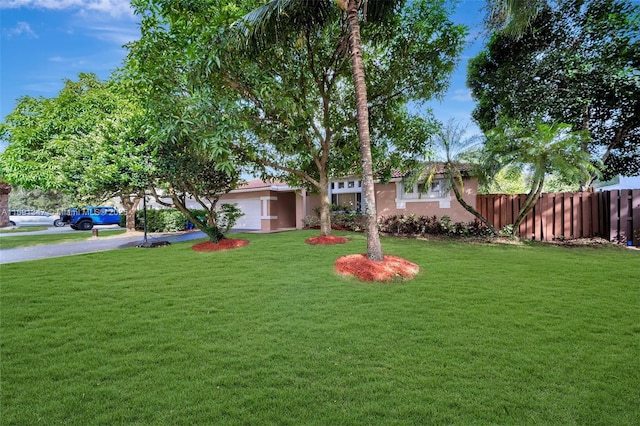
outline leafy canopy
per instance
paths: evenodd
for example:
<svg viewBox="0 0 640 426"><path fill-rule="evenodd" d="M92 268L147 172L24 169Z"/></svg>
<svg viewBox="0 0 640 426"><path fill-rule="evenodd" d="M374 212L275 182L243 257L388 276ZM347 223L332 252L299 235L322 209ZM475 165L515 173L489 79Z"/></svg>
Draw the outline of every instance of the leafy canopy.
<svg viewBox="0 0 640 426"><path fill-rule="evenodd" d="M519 39L501 32L494 34L485 50L470 62L468 72L468 84L478 104L472 115L485 133L494 128L504 119L513 119L525 127L541 121L548 124L561 122L569 124L574 131L588 131L592 139L582 147L597 161L603 161L605 177L621 173L631 175L640 173L640 39L640 6L626 0L590 0L584 1L563 0L547 3Z"/></svg>

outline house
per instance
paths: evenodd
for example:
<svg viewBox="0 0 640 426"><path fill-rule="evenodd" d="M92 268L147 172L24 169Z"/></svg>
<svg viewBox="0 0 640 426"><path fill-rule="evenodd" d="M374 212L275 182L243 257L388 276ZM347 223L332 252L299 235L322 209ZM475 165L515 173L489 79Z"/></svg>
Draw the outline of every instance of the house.
<svg viewBox="0 0 640 426"><path fill-rule="evenodd" d="M259 180L251 180L244 185L222 196L218 202L218 206L225 203L233 204L241 210L244 214L237 222L234 229L255 230L267 232L290 229L301 229L307 209L306 202L306 191L293 188L282 182L266 182Z"/></svg>
<svg viewBox="0 0 640 426"><path fill-rule="evenodd" d="M244 216L240 218L235 228L271 232L287 229L301 229L304 225L304 217L316 214L316 210L320 205L320 197L297 188L293 188L281 182L266 182L259 180L253 180L221 197L219 204L227 203L234 204L243 211ZM449 216L453 222L468 222L474 220L474 216L464 209L456 199L453 191L449 189L441 169L434 177L428 188L424 188L424 184L406 185L400 175L396 174L388 183L376 182L375 188L378 217L397 215ZM329 196L332 204L346 207L350 210L364 212L362 180L356 176L332 180L329 185ZM477 180L465 173L463 183L463 197L466 203L475 207L478 185Z"/></svg>

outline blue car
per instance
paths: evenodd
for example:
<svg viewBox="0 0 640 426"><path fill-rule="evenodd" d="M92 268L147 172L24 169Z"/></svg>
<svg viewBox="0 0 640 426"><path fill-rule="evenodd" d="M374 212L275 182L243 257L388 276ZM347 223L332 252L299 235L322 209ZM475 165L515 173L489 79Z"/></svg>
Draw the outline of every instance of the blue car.
<svg viewBox="0 0 640 426"><path fill-rule="evenodd" d="M68 224L73 230L90 230L96 225L107 225L120 224L120 213L116 208L107 206L88 206L81 208L72 208L62 211L60 215L60 220L63 226Z"/></svg>

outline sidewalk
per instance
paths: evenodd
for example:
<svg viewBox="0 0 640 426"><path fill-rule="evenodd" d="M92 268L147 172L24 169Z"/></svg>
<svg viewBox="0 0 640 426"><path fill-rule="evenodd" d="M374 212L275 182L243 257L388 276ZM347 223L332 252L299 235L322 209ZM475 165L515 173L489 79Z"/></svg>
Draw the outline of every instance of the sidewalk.
<svg viewBox="0 0 640 426"><path fill-rule="evenodd" d="M0 249L0 264L5 264L33 260L112 250L121 248L134 247L141 245L144 241L144 233L136 233L130 236L125 234L111 237L90 238L82 241L14 248L10 249ZM168 242L172 243L204 238L207 235L200 231L187 231L184 232L148 234L147 240L149 243Z"/></svg>

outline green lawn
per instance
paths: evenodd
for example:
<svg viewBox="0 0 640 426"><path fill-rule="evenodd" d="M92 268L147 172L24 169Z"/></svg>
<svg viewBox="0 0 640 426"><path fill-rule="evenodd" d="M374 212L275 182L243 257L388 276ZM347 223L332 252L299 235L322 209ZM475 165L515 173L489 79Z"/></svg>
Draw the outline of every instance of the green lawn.
<svg viewBox="0 0 640 426"><path fill-rule="evenodd" d="M32 246L46 244L52 244L84 240L92 238L92 233L87 231L76 231L78 232L31 235L21 235L0 237L0 249L6 249L20 247ZM117 230L100 230L98 236L101 237L113 236L126 233L124 229L120 230L116 229Z"/></svg>
<svg viewBox="0 0 640 426"><path fill-rule="evenodd" d="M19 227L7 229L0 229L0 234L5 233L25 233L37 231L43 231L48 229L48 227L46 226L21 226Z"/></svg>
<svg viewBox="0 0 640 426"><path fill-rule="evenodd" d="M422 270L413 281L393 284L367 284L337 276L332 269L337 256L365 252L365 236L350 233L351 242L337 246L308 246L303 241L318 231L300 231L267 235L238 235L251 241L247 247L224 252L198 253L189 249L194 242L153 249L136 248L1 266L0 318L1 354L1 424L8 424L280 425L471 424L638 425L640 416L640 252L628 250L468 244L383 238L384 251L420 264Z"/></svg>

